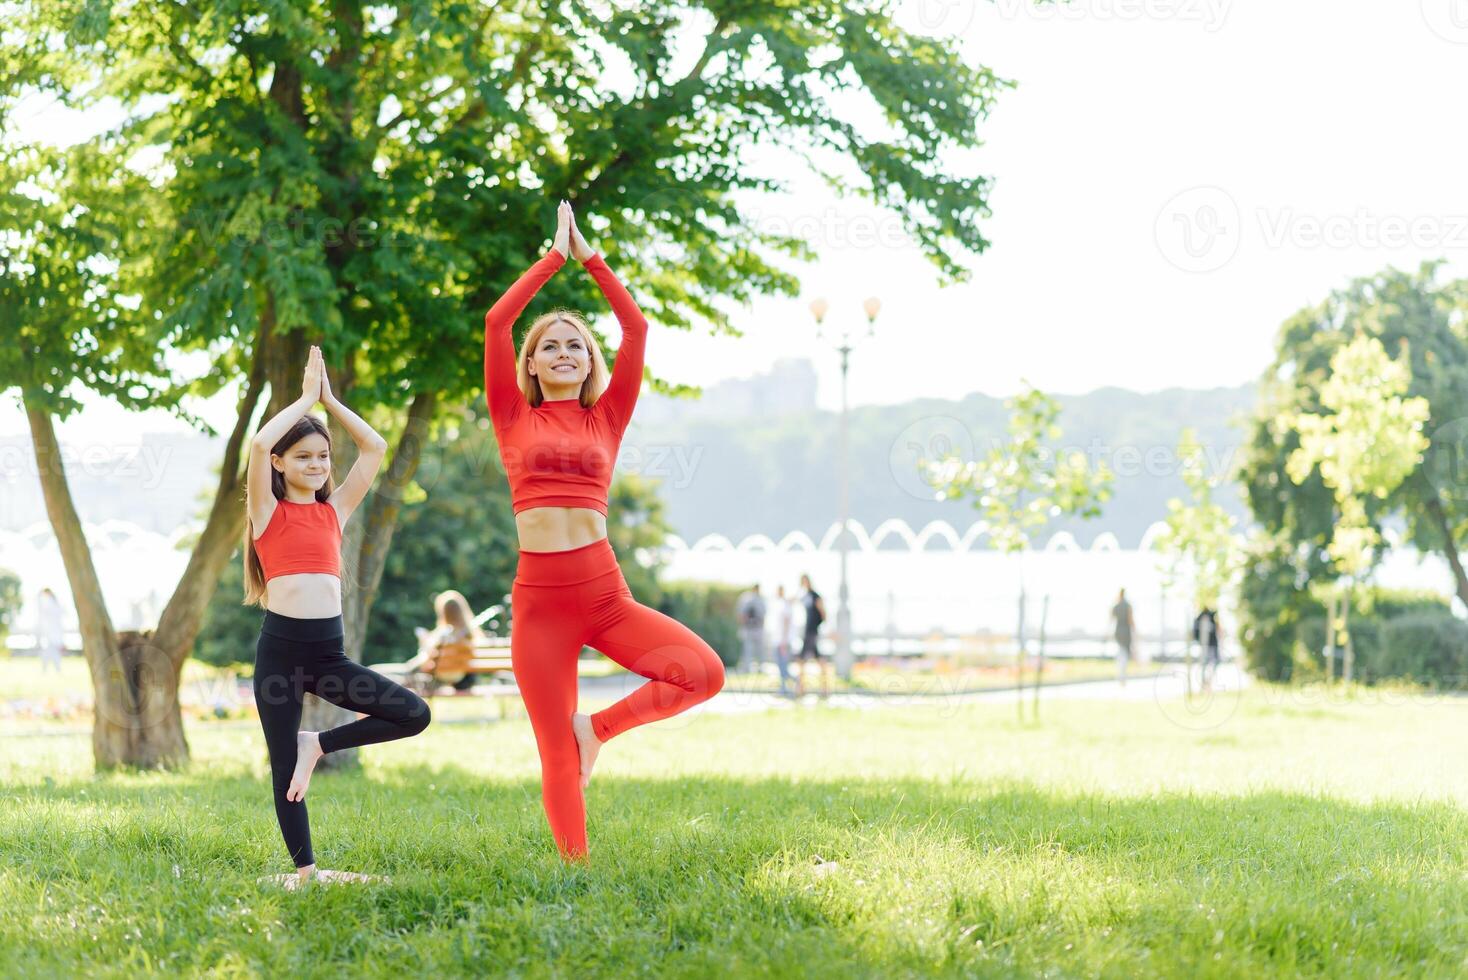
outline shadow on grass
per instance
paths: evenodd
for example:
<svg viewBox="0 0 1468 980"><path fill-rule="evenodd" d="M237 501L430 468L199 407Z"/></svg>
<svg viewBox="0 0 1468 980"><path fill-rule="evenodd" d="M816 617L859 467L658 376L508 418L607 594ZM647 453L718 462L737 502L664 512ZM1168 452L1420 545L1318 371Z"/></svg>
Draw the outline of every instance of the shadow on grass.
<svg viewBox="0 0 1468 980"><path fill-rule="evenodd" d="M255 876L286 867L265 780L205 771L24 789L0 805L0 890L16 893L12 912L0 912L0 954L14 954L43 972L123 962L104 954L109 943L138 944L148 922L169 926L150 946L153 966L204 970L234 960L268 972L321 968L660 971L677 955L678 972L741 970L838 974L948 971L1187 972L1208 964L1219 970L1338 972L1339 967L1427 970L1461 966L1468 943L1468 816L1453 803L1358 803L1273 791L1241 796L1166 794L1145 798L1047 792L1018 783L880 779L597 779L588 794L592 865L567 868L556 857L543 819L538 780L488 780L480 773L447 764L431 771L407 767L317 777L309 796L317 854L324 865L392 875L391 886L275 893L256 884ZM90 925L34 946L36 932L85 912ZM273 930L312 934L310 947L259 941ZM17 911L39 900L45 915Z"/></svg>

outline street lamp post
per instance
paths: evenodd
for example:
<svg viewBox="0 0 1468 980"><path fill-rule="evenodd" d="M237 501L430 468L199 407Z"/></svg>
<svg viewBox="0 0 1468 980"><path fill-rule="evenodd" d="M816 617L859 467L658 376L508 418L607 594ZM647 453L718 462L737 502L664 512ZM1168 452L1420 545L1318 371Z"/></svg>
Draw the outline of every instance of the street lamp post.
<svg viewBox="0 0 1468 980"><path fill-rule="evenodd" d="M848 550L847 533L849 521L849 438L847 388L848 360L855 341L873 336L875 319L880 309L880 299L870 296L862 305L867 318L867 333L854 339L844 328L835 345L841 357L841 410L839 426L838 488L839 533L837 538L840 567L835 665L837 676L843 680L851 680L853 661L851 638L848 575ZM825 299L819 298L811 303L809 308L817 323L816 338L821 339L821 330L829 305Z"/></svg>

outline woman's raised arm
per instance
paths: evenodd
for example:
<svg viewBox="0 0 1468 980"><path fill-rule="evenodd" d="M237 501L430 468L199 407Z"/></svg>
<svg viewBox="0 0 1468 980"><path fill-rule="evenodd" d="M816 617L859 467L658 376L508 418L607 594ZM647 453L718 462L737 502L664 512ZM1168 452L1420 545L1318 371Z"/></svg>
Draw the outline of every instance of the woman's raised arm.
<svg viewBox="0 0 1468 980"><path fill-rule="evenodd" d="M608 387L598 400L598 405L605 404L617 432L623 432L629 424L643 378L645 344L648 325L645 317L627 290L612 272L600 254L589 247L576 224L573 214L571 228L571 250L591 275L608 301L622 329L622 335Z"/></svg>
<svg viewBox="0 0 1468 980"><path fill-rule="evenodd" d="M558 208L558 225L552 248L526 271L501 297L486 314L484 362L486 401L492 420L497 427L510 424L526 404L524 395L518 387L517 362L513 339L513 325L520 314L548 279L565 263L569 248L570 205L563 201Z"/></svg>

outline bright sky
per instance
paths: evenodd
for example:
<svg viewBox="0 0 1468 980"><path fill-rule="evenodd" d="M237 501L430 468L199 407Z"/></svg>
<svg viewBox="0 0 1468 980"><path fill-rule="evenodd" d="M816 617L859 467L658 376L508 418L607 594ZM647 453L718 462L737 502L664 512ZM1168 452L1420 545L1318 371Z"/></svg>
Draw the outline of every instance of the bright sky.
<svg viewBox="0 0 1468 980"><path fill-rule="evenodd" d="M1468 135L1450 111L1468 84L1468 13L1461 0L1289 0L1077 0L1061 9L1012 0L904 0L899 18L913 30L958 36L967 57L1016 82L983 126L979 168L996 181L984 234L993 244L983 256L962 259L976 272L970 284L939 290L934 269L902 238L897 220L803 180L762 209L759 220L806 229L822 258L797 271L805 287L802 299L760 301L738 317L745 339L713 339L653 328L647 360L661 376L696 385L757 373L776 356L808 356L818 365L820 406L839 406L838 355L815 336L807 303L819 295L831 301L827 325L866 332L860 301L875 294L884 302L873 339L862 340L851 357L850 397L853 404L885 404L917 398L1012 393L1023 378L1050 391L1073 394L1112 384L1137 390L1238 384L1255 378L1268 361L1275 332L1282 319L1358 275L1446 256L1451 274L1468 275L1468 196L1462 178ZM126 439L127 432L181 428L164 416L142 419L95 403L62 430L67 439ZM54 107L41 107L26 121L29 133L55 132L64 121ZM11 398L0 402L0 435L24 430L24 418ZM225 425L233 398L205 410Z"/></svg>

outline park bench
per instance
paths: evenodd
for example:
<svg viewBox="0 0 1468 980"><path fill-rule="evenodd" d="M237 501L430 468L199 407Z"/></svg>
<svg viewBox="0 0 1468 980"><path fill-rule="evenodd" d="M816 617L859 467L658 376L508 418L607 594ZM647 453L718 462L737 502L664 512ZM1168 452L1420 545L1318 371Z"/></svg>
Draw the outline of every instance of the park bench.
<svg viewBox="0 0 1468 980"><path fill-rule="evenodd" d="M519 691L513 680L509 636L486 635L482 640L472 645L468 643L446 645L434 665L451 672L462 672L490 679L496 683L475 687L481 695L493 698L499 708L500 718L505 717L510 699L519 700ZM493 605L477 615L474 621L479 627L501 616L505 611L503 605ZM420 693L431 699L441 685L429 682Z"/></svg>

